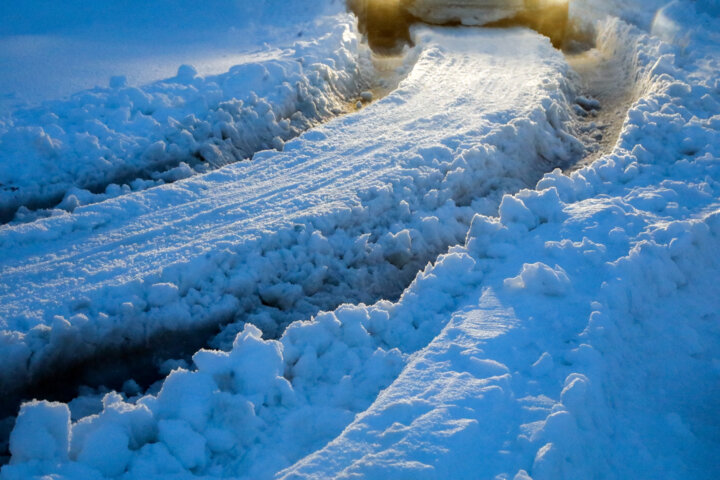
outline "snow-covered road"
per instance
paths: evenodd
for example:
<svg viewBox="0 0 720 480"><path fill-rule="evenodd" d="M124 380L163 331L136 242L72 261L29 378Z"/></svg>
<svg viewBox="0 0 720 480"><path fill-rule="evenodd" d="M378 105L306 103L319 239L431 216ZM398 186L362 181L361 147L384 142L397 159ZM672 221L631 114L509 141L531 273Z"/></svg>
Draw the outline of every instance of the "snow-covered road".
<svg viewBox="0 0 720 480"><path fill-rule="evenodd" d="M367 478L552 480L586 478L717 479L720 442L720 294L716 280L720 271L720 4L715 0L676 0L657 12L660 2L577 0L572 6L578 19L592 26L597 65L611 65L618 98L635 101L625 115L608 85L592 80L612 111L593 114L595 99L577 98L581 88L564 55L530 30L417 28L400 84L384 98L331 121L252 159L169 184L71 209L70 213L0 227L0 358L5 366L1 379L5 402L40 375L52 375L71 363L99 359L110 350L122 352L168 333L226 325L208 349L167 365L168 376L145 392L130 380L118 392L88 391L69 403L30 401L23 404L9 440L10 461L0 472L2 480L56 477L63 480L241 478ZM297 62L312 57L313 73L292 77L324 91L321 85L358 85L358 67L370 68L350 25L342 22L323 42L309 42L295 49ZM578 138L593 138L593 121L612 124L618 142L570 174L567 167L587 153Z"/></svg>

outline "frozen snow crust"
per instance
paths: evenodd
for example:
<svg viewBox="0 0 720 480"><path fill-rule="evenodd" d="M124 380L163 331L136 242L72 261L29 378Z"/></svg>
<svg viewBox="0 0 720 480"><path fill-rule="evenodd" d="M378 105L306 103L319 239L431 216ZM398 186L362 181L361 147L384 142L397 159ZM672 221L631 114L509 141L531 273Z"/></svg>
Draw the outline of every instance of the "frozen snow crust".
<svg viewBox="0 0 720 480"><path fill-rule="evenodd" d="M269 148L282 148L284 142L323 120L340 113L348 102L359 95L367 85L360 72L358 44L350 16L342 15L326 21L318 30L305 35L318 38L300 41L287 50L276 54L277 58L258 62L251 57L223 74L201 77L191 65L181 65L175 77L140 87L128 86L124 77L113 77L108 87L81 92L66 100L44 102L41 106L19 109L0 124L0 220L8 221L20 207L18 220L34 217L27 208L54 207L70 211L78 206L211 170L225 164L249 158L257 151Z"/></svg>
<svg viewBox="0 0 720 480"><path fill-rule="evenodd" d="M0 229L3 281L0 287L0 313L4 319L0 348L5 364L0 380L10 390L66 363L80 361L109 349L129 348L165 331L186 331L237 320L217 341L228 348L244 321L252 323L274 338L291 322L348 301L368 303L399 294L421 268L449 246L462 241L475 211L495 212L503 193L533 185L545 172L582 154L582 145L571 135L573 90L568 81L568 66L547 40L525 30L421 33L417 36L421 50L413 70L394 93L354 115L339 118L286 144L284 151L258 153L252 162L230 165L208 174L81 208L69 214ZM510 82L508 76L525 74L526 82Z"/></svg>
<svg viewBox="0 0 720 480"><path fill-rule="evenodd" d="M221 476L256 478L512 478L516 480L568 478L717 478L720 334L717 281L720 239L720 84L717 79L717 20L692 10L687 3L681 14L664 11L675 32L697 28L700 33L679 37L690 44L665 44L617 21L606 23L600 37L605 48L618 48L637 67L639 100L631 110L615 152L566 177L559 170L545 176L534 189L503 197L497 217L474 215L464 246L454 248L420 273L398 302L343 307L291 325L279 340L262 340L258 329L248 324L235 339L231 352L198 351L193 371L175 370L157 394L128 402L115 393L105 396L103 412L71 424L67 405L37 402L24 405L11 439L12 461L0 474L5 479L34 478L50 472L58 478L209 478ZM278 469L300 458L297 463L279 474Z"/></svg>

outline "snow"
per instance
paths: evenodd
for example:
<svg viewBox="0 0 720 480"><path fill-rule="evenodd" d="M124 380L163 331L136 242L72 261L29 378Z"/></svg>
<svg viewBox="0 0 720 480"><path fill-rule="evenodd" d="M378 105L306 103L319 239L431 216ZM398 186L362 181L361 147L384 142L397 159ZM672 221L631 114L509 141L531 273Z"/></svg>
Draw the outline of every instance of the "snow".
<svg viewBox="0 0 720 480"><path fill-rule="evenodd" d="M136 0L128 0L118 4L98 4L89 0L70 0L61 4L43 0L19 3L5 3L0 6L0 62L6 67L0 81L0 106L11 108L27 102L34 104L46 100L56 100L96 86L105 86L111 77L124 76L131 85L137 86L172 77L181 63L193 64L203 76L225 73L232 66L246 62L249 56L257 61L276 55L306 34L313 35L313 23L320 12L336 12L342 9L338 1L331 6L324 2L279 2L275 0L259 0L254 2L216 1L211 8L186 0L176 1L162 0L149 3ZM279 5L289 16L278 15ZM274 48L267 48L268 41Z"/></svg>
<svg viewBox="0 0 720 480"><path fill-rule="evenodd" d="M82 359L119 341L140 344L165 330L188 330L236 317L256 324L274 335L291 321L338 305L337 298L369 302L403 289L421 267L450 245L462 241L476 208L492 212L504 193L534 184L546 170L569 163L583 148L572 135L572 84L566 79L567 65L547 41L526 30L461 32L445 31L419 33L418 41L426 45L405 81L392 94L354 114L337 119L285 144L284 152L262 151L249 163L237 163L201 176L76 209L71 213L1 229L0 244L14 255L4 259L0 309L5 320L3 353L9 358L2 379L10 385L65 358ZM510 72L533 72L524 83L511 83L502 79ZM226 334L229 345L238 327ZM433 130L423 127L432 118ZM447 116L450 107L460 115Z"/></svg>
<svg viewBox="0 0 720 480"><path fill-rule="evenodd" d="M331 444L286 470L283 478L583 478L713 478L717 476L718 422L718 327L713 279L717 271L718 205L717 149L704 135L718 135L704 120L716 114L714 104L697 101L715 89L713 76L702 76L697 68L689 76L674 68L673 78L666 73L672 66L666 46L642 38L636 45L641 70L650 76L642 80L644 98L631 110L616 152L567 177L559 172L547 175L534 190L516 194L509 216L475 218L465 245L485 278L460 297L470 304L450 315L443 332L406 367L398 379ZM530 222L520 204L539 218L545 215L527 203L552 190L543 203L560 204L561 218ZM697 46L693 57L679 57L680 62L704 61L712 48ZM672 108L687 119L670 128L662 120ZM689 142L703 145L690 156L682 147ZM475 366L487 360L502 367L486 370ZM650 146L664 149L647 154Z"/></svg>
<svg viewBox="0 0 720 480"><path fill-rule="evenodd" d="M16 108L0 128L0 140L3 146L3 161L0 167L0 217L11 220L19 207L21 216L34 218L27 209L57 206L69 212L84 204L204 172L230 162L243 160L266 148L282 148L283 143L320 121L341 112L344 103L360 94L365 85L358 63L357 41L351 34L348 16L343 16L316 28L308 40L298 40L284 51L277 50L264 54L266 59L252 54L236 58L230 71L202 77L192 65L180 65L173 76L139 87L128 84L125 76L109 76L109 86L82 91L65 100L48 101L39 106Z"/></svg>
<svg viewBox="0 0 720 480"><path fill-rule="evenodd" d="M720 321L716 280L720 267L720 82L717 77L720 22L717 1L690 1L644 4L584 0L575 6L584 21L596 20L597 51L615 59L631 73L633 102L613 150L570 174L560 171L583 154L573 105L593 102L582 95L565 59L543 38L525 29L495 30L415 28L416 47L409 55L404 78L388 96L286 142L283 151L269 151L206 174L76 208L71 213L0 228L2 254L3 381L12 388L67 358L100 354L119 338L141 342L154 332L202 326L236 316L217 342L225 349L200 349L189 366L175 368L154 391L133 397L107 392L95 414L72 418L66 404L35 401L23 404L10 439L11 460L0 472L4 479L54 478L486 478L526 480L589 478L717 478L720 431ZM339 36L327 37L350 52L350 65L365 62L347 23ZM392 290L400 294L396 301L381 298Z"/></svg>

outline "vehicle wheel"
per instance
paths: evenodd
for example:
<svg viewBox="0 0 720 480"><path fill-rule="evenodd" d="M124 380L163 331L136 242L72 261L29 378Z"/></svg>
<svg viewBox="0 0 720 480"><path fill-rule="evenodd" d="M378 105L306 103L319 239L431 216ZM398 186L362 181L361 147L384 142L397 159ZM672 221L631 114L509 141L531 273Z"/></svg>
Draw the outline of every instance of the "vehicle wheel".
<svg viewBox="0 0 720 480"><path fill-rule="evenodd" d="M534 29L540 33L550 38L553 45L557 48L562 48L567 33L569 12L569 2L564 2L559 4L545 7L541 13L534 20Z"/></svg>
<svg viewBox="0 0 720 480"><path fill-rule="evenodd" d="M375 52L391 54L401 50L403 45L411 43L409 31L410 20L407 13L399 1L375 0L352 0L347 3L358 18L359 29L367 38L370 46Z"/></svg>

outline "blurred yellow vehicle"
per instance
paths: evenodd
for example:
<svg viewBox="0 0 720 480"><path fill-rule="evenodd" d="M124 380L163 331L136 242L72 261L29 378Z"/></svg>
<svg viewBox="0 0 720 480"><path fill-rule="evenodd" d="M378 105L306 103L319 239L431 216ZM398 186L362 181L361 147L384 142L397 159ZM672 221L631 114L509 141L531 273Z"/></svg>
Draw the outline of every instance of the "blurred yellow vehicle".
<svg viewBox="0 0 720 480"><path fill-rule="evenodd" d="M561 46L566 32L568 18L569 0L348 0L350 8L359 16L361 29L368 37L372 47L380 49L392 49L401 41L409 39L408 26L415 22L421 22L439 25L492 26L510 26L521 25L530 27L542 34L548 36L556 47Z"/></svg>

